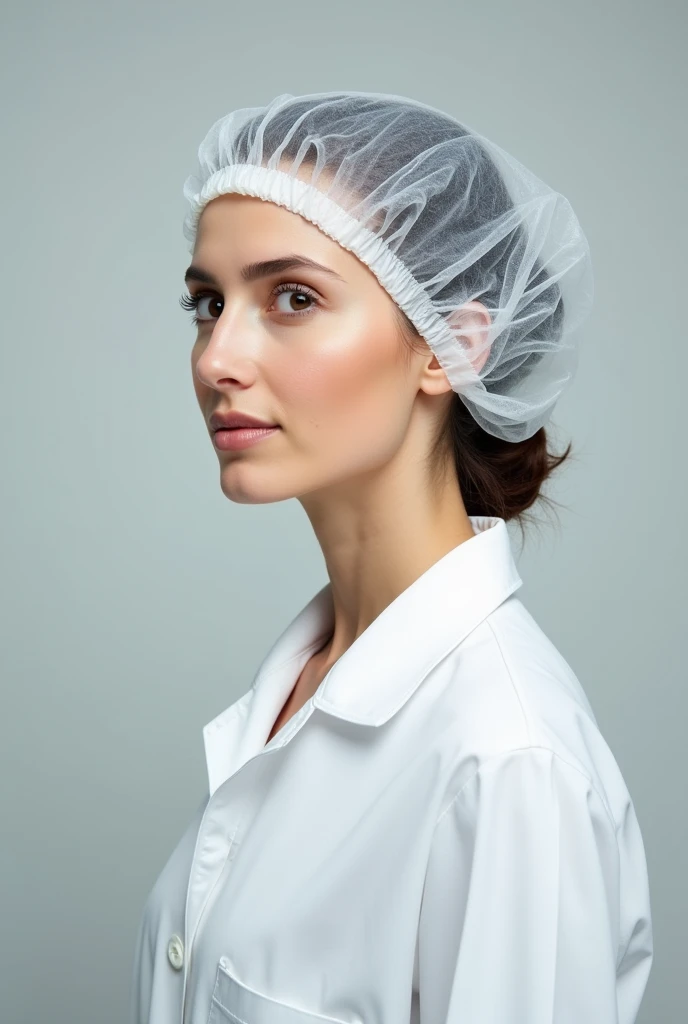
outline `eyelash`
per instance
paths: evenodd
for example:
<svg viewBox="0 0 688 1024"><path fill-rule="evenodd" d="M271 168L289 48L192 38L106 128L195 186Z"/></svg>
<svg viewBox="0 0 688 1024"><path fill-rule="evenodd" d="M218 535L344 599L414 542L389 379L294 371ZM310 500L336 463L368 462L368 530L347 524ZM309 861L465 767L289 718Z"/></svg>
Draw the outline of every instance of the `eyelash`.
<svg viewBox="0 0 688 1024"><path fill-rule="evenodd" d="M313 290L298 284L285 282L277 286L273 291L273 295L288 291L292 291L307 295L317 307L321 304ZM196 311L202 299L208 297L212 298L215 293L205 291L190 295L181 295L180 304L184 309ZM283 314L290 318L310 315L315 308L312 306L305 310ZM192 323L198 326L202 324L212 322L213 318L203 319L195 313L191 318Z"/></svg>

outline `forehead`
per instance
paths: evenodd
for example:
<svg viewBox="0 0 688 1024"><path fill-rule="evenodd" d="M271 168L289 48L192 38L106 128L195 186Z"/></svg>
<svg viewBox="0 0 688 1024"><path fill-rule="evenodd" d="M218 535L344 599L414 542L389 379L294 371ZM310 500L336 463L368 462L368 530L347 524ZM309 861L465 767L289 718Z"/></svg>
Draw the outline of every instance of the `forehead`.
<svg viewBox="0 0 688 1024"><path fill-rule="evenodd" d="M244 247L275 242L283 244L292 240L324 252L342 251L342 247L309 220L271 201L235 193L217 196L206 205L200 216L196 238L195 253L217 246Z"/></svg>
<svg viewBox="0 0 688 1024"><path fill-rule="evenodd" d="M333 273L329 280L338 277L345 281L359 284L363 279L368 280L371 287L381 287L370 269L356 256L307 219L271 201L236 193L228 193L214 198L203 209L199 221L192 261L192 265L205 267L212 274L220 265L226 269L233 264L249 265L282 258L291 254L297 254L329 268Z"/></svg>

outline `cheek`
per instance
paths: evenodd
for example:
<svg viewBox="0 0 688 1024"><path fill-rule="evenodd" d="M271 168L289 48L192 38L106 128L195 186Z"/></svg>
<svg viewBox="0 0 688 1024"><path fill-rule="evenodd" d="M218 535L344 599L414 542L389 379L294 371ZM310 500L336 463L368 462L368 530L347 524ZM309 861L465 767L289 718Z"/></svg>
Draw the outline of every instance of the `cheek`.
<svg viewBox="0 0 688 1024"><path fill-rule="evenodd" d="M404 368L399 356L399 340L388 322L379 325L367 323L347 326L305 353L302 348L297 359L285 358L282 363L278 386L274 391L283 399L287 429L291 425L300 440L311 447L325 439L331 445L343 444L350 448L352 440L397 436L397 422L404 417ZM308 434L308 429L317 430L317 434Z"/></svg>

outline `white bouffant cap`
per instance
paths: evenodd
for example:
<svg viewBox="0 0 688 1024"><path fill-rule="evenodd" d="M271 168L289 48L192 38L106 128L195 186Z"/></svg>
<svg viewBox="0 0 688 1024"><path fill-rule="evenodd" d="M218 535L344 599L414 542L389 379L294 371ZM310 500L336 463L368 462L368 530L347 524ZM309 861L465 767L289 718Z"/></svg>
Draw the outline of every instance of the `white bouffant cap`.
<svg viewBox="0 0 688 1024"><path fill-rule="evenodd" d="M199 217L207 202L225 193L241 193L279 204L310 221L366 264L434 352L451 385L481 428L509 442L531 437L548 420L556 401L575 373L579 353L572 336L591 309L593 290L589 246L569 202L499 147L450 116L424 104L400 96L360 92L331 92L297 96L282 93L265 106L236 109L214 123L198 149L200 171L185 180L184 195L190 205L183 231L193 251ZM466 346L461 306L476 299L488 308L492 323L483 327L482 344Z"/></svg>

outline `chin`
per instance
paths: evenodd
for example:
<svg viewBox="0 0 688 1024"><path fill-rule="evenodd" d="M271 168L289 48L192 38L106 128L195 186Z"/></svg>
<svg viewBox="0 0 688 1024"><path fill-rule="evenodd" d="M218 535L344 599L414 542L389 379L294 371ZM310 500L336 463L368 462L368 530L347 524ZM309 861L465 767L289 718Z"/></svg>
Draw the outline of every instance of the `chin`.
<svg viewBox="0 0 688 1024"><path fill-rule="evenodd" d="M266 504L287 500L295 496L292 490L286 492L270 486L269 482L262 486L258 483L254 486L247 485L245 481L240 484L235 480L228 479L229 474L224 471L221 475L221 489L226 498L236 503L249 505Z"/></svg>

